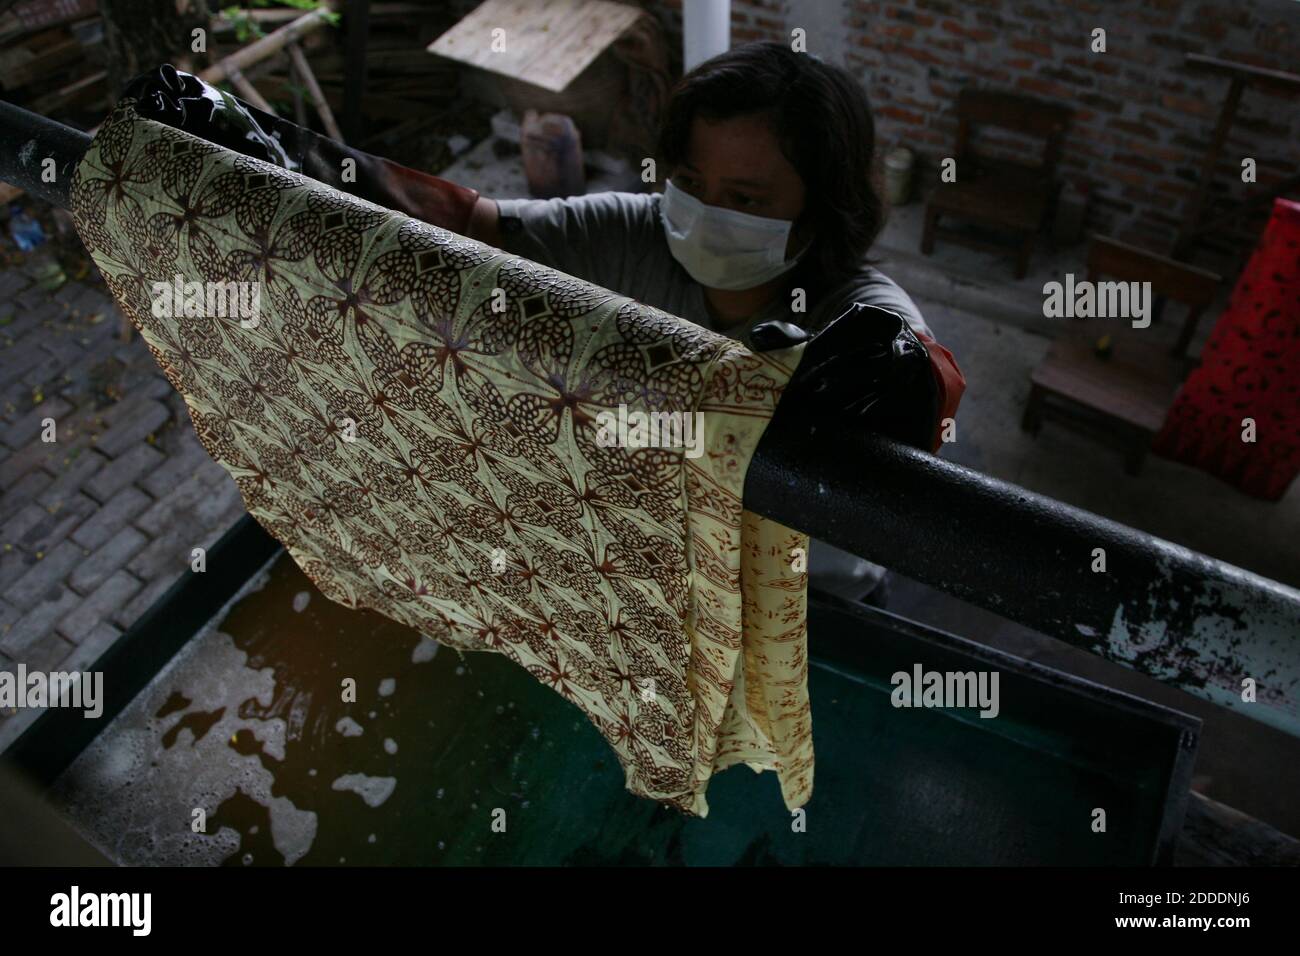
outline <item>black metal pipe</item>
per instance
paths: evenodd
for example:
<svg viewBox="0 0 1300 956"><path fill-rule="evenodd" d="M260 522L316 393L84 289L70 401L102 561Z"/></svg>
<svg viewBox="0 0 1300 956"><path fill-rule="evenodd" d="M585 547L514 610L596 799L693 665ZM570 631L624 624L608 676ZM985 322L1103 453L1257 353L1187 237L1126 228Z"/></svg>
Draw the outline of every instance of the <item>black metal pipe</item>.
<svg viewBox="0 0 1300 956"><path fill-rule="evenodd" d="M66 210L69 206L73 171L89 146L91 138L88 134L4 101L0 101L0 142L5 146L0 151L0 180L22 189L29 194ZM54 159L53 168L46 163L46 159Z"/></svg>
<svg viewBox="0 0 1300 956"><path fill-rule="evenodd" d="M1300 591L1096 515L858 429L837 428L835 421L811 421L796 409L779 405L749 467L744 495L747 508L1035 629L1300 737ZM1246 678L1254 679L1255 703L1243 699Z"/></svg>

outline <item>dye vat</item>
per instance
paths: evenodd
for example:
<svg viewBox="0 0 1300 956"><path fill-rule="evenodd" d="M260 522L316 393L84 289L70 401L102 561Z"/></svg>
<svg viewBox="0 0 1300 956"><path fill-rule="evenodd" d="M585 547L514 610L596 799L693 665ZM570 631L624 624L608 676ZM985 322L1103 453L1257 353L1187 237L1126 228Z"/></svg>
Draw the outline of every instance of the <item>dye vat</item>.
<svg viewBox="0 0 1300 956"><path fill-rule="evenodd" d="M927 864L1145 864L1168 861L1179 824L1199 725L1194 719L1054 672L878 611L818 598L810 611L812 705L817 765L814 796L798 824L782 803L774 776L735 766L712 779L707 819L691 819L625 792L618 761L578 709L498 654L459 654L371 612L349 610L327 600L282 552L249 578L220 612L204 623L54 779L49 797L85 837L118 863L202 865ZM930 671L999 671L999 714L992 720L975 711L894 707L891 676L919 665ZM1106 832L1094 830L1097 808L1105 810ZM176 620L183 620L183 597L172 596ZM355 681L355 702L345 699L344 681Z"/></svg>

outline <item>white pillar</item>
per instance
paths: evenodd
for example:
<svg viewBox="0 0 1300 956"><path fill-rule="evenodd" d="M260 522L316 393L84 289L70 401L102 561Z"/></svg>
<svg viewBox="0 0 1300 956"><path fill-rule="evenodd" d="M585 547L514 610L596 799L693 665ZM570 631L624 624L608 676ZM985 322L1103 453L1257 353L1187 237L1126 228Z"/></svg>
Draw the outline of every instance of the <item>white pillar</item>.
<svg viewBox="0 0 1300 956"><path fill-rule="evenodd" d="M827 62L842 66L846 65L846 52L851 32L845 23L850 13L848 0L792 0L786 6L785 16L786 26L786 42L790 42L790 31L797 27L805 30L808 53L817 55ZM873 17L879 16L879 5L873 5Z"/></svg>
<svg viewBox="0 0 1300 956"><path fill-rule="evenodd" d="M700 63L730 48L730 0L683 0L683 71L687 72Z"/></svg>

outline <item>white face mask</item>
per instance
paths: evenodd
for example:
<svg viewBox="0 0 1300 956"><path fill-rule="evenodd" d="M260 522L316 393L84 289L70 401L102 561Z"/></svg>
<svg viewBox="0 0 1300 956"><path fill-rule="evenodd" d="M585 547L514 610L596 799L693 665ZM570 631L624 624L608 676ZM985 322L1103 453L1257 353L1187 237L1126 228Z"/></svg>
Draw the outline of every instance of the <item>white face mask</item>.
<svg viewBox="0 0 1300 956"><path fill-rule="evenodd" d="M673 185L669 178L660 207L661 218L671 253L694 280L707 287L728 290L753 288L779 276L795 266L809 246L787 261L784 256L793 221L755 216L706 204Z"/></svg>

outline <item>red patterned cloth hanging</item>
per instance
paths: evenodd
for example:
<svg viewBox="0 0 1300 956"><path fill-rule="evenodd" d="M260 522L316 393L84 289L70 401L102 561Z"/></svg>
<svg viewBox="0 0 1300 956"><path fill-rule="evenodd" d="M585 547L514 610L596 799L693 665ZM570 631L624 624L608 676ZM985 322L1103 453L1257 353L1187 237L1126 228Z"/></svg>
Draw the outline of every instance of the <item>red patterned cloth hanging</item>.
<svg viewBox="0 0 1300 956"><path fill-rule="evenodd" d="M1203 352L1200 366L1190 375L1172 405L1152 448L1159 455L1201 468L1264 500L1280 500L1300 468L1300 203L1277 198L1267 226Z"/></svg>

